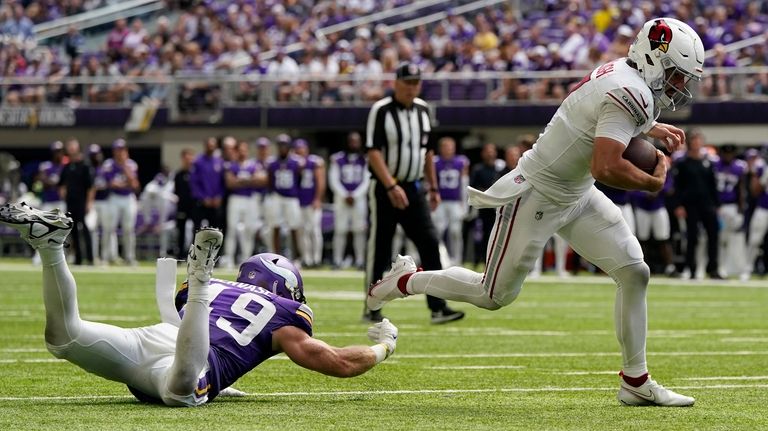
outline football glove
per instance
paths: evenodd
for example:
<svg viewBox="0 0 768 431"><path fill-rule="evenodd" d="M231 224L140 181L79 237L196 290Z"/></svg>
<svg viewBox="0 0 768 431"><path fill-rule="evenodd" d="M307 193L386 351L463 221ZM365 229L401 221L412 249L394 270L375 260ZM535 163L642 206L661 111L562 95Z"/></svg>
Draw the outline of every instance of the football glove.
<svg viewBox="0 0 768 431"><path fill-rule="evenodd" d="M387 357L391 355L395 350L398 333L398 328L385 318L381 321L368 328L368 337L372 342L384 344L387 349Z"/></svg>

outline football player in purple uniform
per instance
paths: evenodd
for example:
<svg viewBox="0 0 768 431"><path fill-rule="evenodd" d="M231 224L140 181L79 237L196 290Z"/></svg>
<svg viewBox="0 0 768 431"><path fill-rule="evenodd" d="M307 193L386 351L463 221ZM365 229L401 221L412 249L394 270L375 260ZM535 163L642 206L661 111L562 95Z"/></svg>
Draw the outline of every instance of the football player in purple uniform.
<svg viewBox="0 0 768 431"><path fill-rule="evenodd" d="M299 200L299 189L302 164L302 158L290 152L291 138L285 134L280 134L276 138L278 153L277 157L273 158L267 166L268 181L270 193L265 204L267 219L273 233L272 244L272 250L279 253L282 249L281 240L281 229L286 226L290 231L293 259L298 262L301 257L298 232L301 225L301 214Z"/></svg>
<svg viewBox="0 0 768 431"><path fill-rule="evenodd" d="M439 142L439 157L435 159L435 165L441 202L432 214L440 241L444 242L447 230L448 236L448 249L453 265L459 265L463 262L463 251L462 228L464 218L468 211L466 195L466 189L469 183L469 161L466 156L456 153L456 141L450 137L442 137Z"/></svg>
<svg viewBox="0 0 768 431"><path fill-rule="evenodd" d="M369 176L367 170L367 161L361 150L362 146L361 137L358 132L350 132L347 137L347 150L338 152L331 155L328 176L328 181L334 197L334 226L333 249L333 265L339 269L343 264L347 235L350 231L353 235L354 263L356 268L363 269L366 236L367 218L367 204L366 195L369 184Z"/></svg>
<svg viewBox="0 0 768 431"><path fill-rule="evenodd" d="M321 156L309 153L309 147L307 141L303 139L296 139L293 143L293 149L295 154L302 158L301 177L299 187L299 199L302 223L301 235L302 239L302 260L307 267L312 267L322 264L323 250L322 219L322 205L326 189L326 171L325 162Z"/></svg>
<svg viewBox="0 0 768 431"><path fill-rule="evenodd" d="M62 245L72 229L73 220L58 209L46 212L22 204L6 204L0 208L0 222L16 229L27 242L40 252L43 265L43 296L46 312L45 340L48 350L58 358L65 359L93 374L125 384L139 400L173 406L197 406L212 400L242 376L268 358L282 351L298 365L330 376L350 377L365 373L393 353L396 346L397 328L386 320L369 328L368 337L376 343L372 346L334 347L312 337L312 310L304 304L302 279L295 266L282 256L269 254L254 255L242 264L237 281L212 279L212 271L224 237L218 229L205 228L197 232L187 258L187 279L176 299L181 318L179 326L167 323L129 329L82 320L78 310L75 281L66 263Z"/></svg>
<svg viewBox="0 0 768 431"><path fill-rule="evenodd" d="M234 268L235 260L235 254L238 244L240 249L240 262L253 253L255 235L259 228L261 221L259 215L261 211L261 206L256 196L256 186L265 183L265 178L259 184L256 173L260 169L255 160L249 158L249 145L247 141L241 141L237 144L235 159L224 163L224 173L225 183L230 193L227 204L226 218L228 228L226 232L225 248L226 268Z"/></svg>
<svg viewBox="0 0 768 431"><path fill-rule="evenodd" d="M744 214L746 207L746 177L748 170L747 162L737 158L737 150L735 145L727 144L719 148L719 157L714 163L715 177L719 195L720 205L718 209L718 216L720 220L719 248L718 252L720 267L718 272L725 276L740 275L744 260L746 256L746 247L744 227Z"/></svg>

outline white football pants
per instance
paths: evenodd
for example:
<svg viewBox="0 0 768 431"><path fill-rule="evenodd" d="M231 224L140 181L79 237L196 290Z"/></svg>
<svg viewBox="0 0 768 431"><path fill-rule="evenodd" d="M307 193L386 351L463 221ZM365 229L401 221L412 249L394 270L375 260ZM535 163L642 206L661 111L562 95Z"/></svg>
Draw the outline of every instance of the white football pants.
<svg viewBox="0 0 768 431"><path fill-rule="evenodd" d="M462 234L463 220L466 214L466 204L456 201L442 201L432 214L432 216L437 232L439 240L444 243L444 239L447 230L448 240L447 248L453 265L460 265L463 260L463 243Z"/></svg>
<svg viewBox="0 0 768 431"><path fill-rule="evenodd" d="M111 253L118 247L111 242L115 236L117 226L120 225L122 232L123 257L127 263L131 263L135 261L135 245L136 241L135 232L135 227L138 208L136 198L134 194L124 195L111 194L108 200L108 209L104 214L105 218L104 222L106 231L104 235L108 245L103 246L102 253L109 252L109 257L106 261L112 261L117 257Z"/></svg>
<svg viewBox="0 0 768 431"><path fill-rule="evenodd" d="M189 302L179 328L167 323L137 328L127 329L105 324L82 320L79 315L76 283L65 261L63 248L40 248L43 267L43 296L46 313L45 339L48 350L57 358L64 359L95 375L131 386L150 396L163 400L166 405L191 406L204 403L208 398L196 398L193 393L199 379L207 370L207 356L209 351L208 304L200 302Z"/></svg>
<svg viewBox="0 0 768 431"><path fill-rule="evenodd" d="M533 189L523 192L515 202L497 209L497 217L488 247L485 273L479 273L460 267L452 267L446 270L418 272L412 275L407 284L408 293L423 293L447 299L468 302L482 308L494 310L512 303L519 294L526 276L539 256L546 241L557 232L574 250L607 273L616 281L615 323L617 337L622 348L624 373L631 376L638 376L647 372L645 355L646 323L646 290L650 275L649 267L644 263L642 250L638 241L629 228L618 207L594 187L576 203L568 206L556 205Z"/></svg>
<svg viewBox="0 0 768 431"><path fill-rule="evenodd" d="M232 268L252 256L254 250L255 234L259 230L261 221L261 215L260 200L255 196L232 195L229 197L226 210L227 224L227 229L224 244L224 254ZM235 254L239 245L240 256L236 258Z"/></svg>
<svg viewBox="0 0 768 431"><path fill-rule="evenodd" d="M341 266L343 262L347 235L351 231L353 235L353 247L355 255L354 265L360 267L364 264L366 235L367 203L365 197L361 197L356 199L352 205L347 205L343 198L335 199L334 204L334 226L333 249L333 263L337 266Z"/></svg>

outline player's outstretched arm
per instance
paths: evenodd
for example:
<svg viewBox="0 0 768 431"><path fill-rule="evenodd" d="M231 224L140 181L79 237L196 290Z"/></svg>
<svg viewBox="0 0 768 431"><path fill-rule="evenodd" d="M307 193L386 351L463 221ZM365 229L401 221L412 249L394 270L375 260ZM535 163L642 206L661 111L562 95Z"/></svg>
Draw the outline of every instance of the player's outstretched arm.
<svg viewBox="0 0 768 431"><path fill-rule="evenodd" d="M273 332L273 344L284 352L295 363L305 368L335 377L352 377L365 373L394 352L397 335L397 328L387 321L377 324L369 329L369 337L379 343L373 346L359 346L337 347L331 346L320 340L311 337L298 327L288 326L283 327Z"/></svg>

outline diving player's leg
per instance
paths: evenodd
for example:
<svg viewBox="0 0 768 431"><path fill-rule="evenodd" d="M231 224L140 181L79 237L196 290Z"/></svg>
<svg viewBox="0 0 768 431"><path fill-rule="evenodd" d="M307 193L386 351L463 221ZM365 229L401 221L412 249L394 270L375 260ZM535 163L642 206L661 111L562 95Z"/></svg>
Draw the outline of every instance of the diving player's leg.
<svg viewBox="0 0 768 431"><path fill-rule="evenodd" d="M40 256L43 269L43 296L46 313L46 341L50 344L59 345L67 343L78 336L80 328L80 320L76 295L76 286L75 281L67 265L63 245L73 226L73 220L58 209L43 211L22 204L7 204L0 207L0 222L19 231L22 238L31 245Z"/></svg>
<svg viewBox="0 0 768 431"><path fill-rule="evenodd" d="M58 358L67 360L89 372L108 379L131 384L138 374L136 363L141 363L139 344L136 331L103 324L80 320L76 292L76 283L67 265L63 251L63 242L71 230L72 220L58 210L47 212L34 209L25 204L0 206L0 222L18 230L26 241L40 252L43 268L43 297L46 313L45 340L49 351Z"/></svg>
<svg viewBox="0 0 768 431"><path fill-rule="evenodd" d="M201 374L206 367L209 350L209 299L208 288L213 269L223 240L223 235L218 229L210 228L204 228L196 233L188 254L187 264L188 284L188 298L176 341L176 353L167 378L167 388L170 394L165 394L163 400L167 396L189 396L195 389Z"/></svg>

